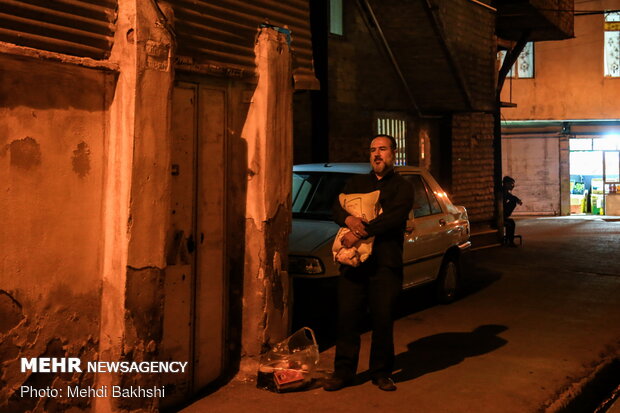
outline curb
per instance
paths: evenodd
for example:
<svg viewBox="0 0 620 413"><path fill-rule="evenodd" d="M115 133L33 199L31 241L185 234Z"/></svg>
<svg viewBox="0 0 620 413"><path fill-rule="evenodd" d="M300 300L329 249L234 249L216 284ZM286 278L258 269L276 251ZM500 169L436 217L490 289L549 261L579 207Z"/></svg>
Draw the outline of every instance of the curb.
<svg viewBox="0 0 620 413"><path fill-rule="evenodd" d="M611 393L618 387L620 379L620 357L613 355L603 360L586 376L571 384L554 399L547 407L543 407L540 411L546 413L573 413L589 411L594 412L599 405L608 398Z"/></svg>

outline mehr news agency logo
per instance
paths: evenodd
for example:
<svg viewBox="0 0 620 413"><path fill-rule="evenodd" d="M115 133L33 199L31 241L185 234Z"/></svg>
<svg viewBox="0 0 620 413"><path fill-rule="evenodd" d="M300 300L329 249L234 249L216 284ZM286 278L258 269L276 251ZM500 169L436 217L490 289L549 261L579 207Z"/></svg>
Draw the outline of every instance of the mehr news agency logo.
<svg viewBox="0 0 620 413"><path fill-rule="evenodd" d="M185 373L189 362L173 361L144 361L140 362L130 361L88 361L84 367L78 357L60 358L41 357L37 358L21 358L21 373L71 373L75 372L110 373ZM38 388L26 385L21 385L18 393L22 397L110 397L137 398L165 397L165 386L144 387L140 386L84 386L70 385L65 388Z"/></svg>

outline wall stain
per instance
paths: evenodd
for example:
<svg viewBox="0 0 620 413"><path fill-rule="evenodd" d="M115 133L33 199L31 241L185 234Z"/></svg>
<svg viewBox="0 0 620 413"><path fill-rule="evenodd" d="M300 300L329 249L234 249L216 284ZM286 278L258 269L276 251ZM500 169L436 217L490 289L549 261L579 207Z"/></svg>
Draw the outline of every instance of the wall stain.
<svg viewBox="0 0 620 413"><path fill-rule="evenodd" d="M3 290L0 290L0 314L3 314L0 318L0 334L4 334L19 324L24 317L21 304L7 292Z"/></svg>
<svg viewBox="0 0 620 413"><path fill-rule="evenodd" d="M77 149L73 151L72 164L73 171L81 178L83 178L89 173L90 169L90 150L88 144L83 141L77 145Z"/></svg>
<svg viewBox="0 0 620 413"><path fill-rule="evenodd" d="M25 169L31 169L41 164L41 153L40 144L34 139L30 137L27 137L22 139L12 141L9 146L10 152L10 164L13 166Z"/></svg>

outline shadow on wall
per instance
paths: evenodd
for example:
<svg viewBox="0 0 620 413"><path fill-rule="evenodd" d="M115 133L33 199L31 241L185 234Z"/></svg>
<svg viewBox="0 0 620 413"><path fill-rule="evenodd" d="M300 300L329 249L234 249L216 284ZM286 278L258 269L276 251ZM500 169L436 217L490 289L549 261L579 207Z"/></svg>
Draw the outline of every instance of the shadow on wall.
<svg viewBox="0 0 620 413"><path fill-rule="evenodd" d="M7 70L3 72L3 78L0 82L0 108L10 108L25 107L38 110L49 109L78 109L93 112L107 110L112 101L118 74L114 72L108 72L72 66L72 70L67 70L67 64L47 61L43 62L33 59L23 59L3 57L0 62ZM101 85L104 81L106 86L106 93L102 92Z"/></svg>
<svg viewBox="0 0 620 413"><path fill-rule="evenodd" d="M98 347L101 293L100 268L102 249L101 241L103 188L109 130L108 111L112 102L117 78L115 74L66 64L0 55L0 110L3 120L0 130L0 181L7 196L0 199L0 208L3 225L0 247L5 265L0 278L0 345L0 359L3 363L0 373L0 411L13 412L32 410L63 411L69 406L87 406L90 400L26 398L19 395L19 386L23 385L44 388L52 383L80 384L92 381L92 377L67 374L26 374L20 372L19 357L50 357L81 356L86 360L93 357Z"/></svg>
<svg viewBox="0 0 620 413"><path fill-rule="evenodd" d="M226 180L224 201L226 208L224 227L226 235L225 256L225 265L223 299L224 328L222 369L219 377L202 388L176 387L172 385L166 388L166 403L160 403L159 409L163 412L176 412L209 395L228 383L239 372L242 358L244 276L245 272L247 191L248 175L248 152L247 141L236 132L241 130L245 120L249 105L249 99L243 99L243 93L248 94L248 84L239 85L233 82L229 92L229 99L226 111L229 115L226 138ZM175 257L176 253L167 247L168 254ZM168 264L170 267L171 261L169 256ZM203 343L208 347L211 343Z"/></svg>
<svg viewBox="0 0 620 413"><path fill-rule="evenodd" d="M229 148L230 153L235 155L229 157L228 176L235 178L230 179L227 198L227 230L229 234L228 251L228 323L229 329L227 334L228 350L226 363L227 367L221 379L214 385L218 386L232 379L239 369L241 358L242 326L245 262L245 245L247 182L248 149L246 140L236 134L230 139Z"/></svg>

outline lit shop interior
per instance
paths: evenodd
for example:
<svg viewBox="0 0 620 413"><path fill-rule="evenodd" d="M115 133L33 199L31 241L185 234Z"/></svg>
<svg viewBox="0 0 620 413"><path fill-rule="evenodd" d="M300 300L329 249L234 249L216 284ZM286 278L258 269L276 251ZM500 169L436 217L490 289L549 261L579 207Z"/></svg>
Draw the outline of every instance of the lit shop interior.
<svg viewBox="0 0 620 413"><path fill-rule="evenodd" d="M620 135L606 135L595 137L582 137L570 139L569 145L570 153L570 214L620 215Z"/></svg>

